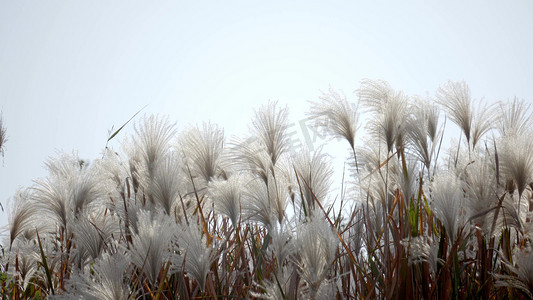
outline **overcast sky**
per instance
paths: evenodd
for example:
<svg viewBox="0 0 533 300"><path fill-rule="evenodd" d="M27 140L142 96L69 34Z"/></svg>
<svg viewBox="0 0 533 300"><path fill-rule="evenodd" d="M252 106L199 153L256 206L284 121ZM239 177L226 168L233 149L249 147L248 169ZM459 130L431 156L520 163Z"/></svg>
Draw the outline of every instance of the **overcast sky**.
<svg viewBox="0 0 533 300"><path fill-rule="evenodd" d="M43 161L59 151L70 153L75 149L81 158L92 160L98 157L106 142L110 128L119 126L145 105L144 114L166 114L181 127L210 120L224 127L228 135L245 133L254 109L272 99L288 105L292 122L296 123L303 118L309 100L314 100L330 85L345 92L349 99L355 100L354 92L362 78L382 79L410 94L432 93L447 80L466 80L474 97L495 101L515 97L533 101L533 2L527 1L381 1L190 1L22 1L0 0L0 105L9 140L0 167L0 201L4 206L19 187L31 185L33 179L45 176ZM110 146L118 148L120 139L134 130L129 126ZM7 223L7 214L0 214L0 225Z"/></svg>

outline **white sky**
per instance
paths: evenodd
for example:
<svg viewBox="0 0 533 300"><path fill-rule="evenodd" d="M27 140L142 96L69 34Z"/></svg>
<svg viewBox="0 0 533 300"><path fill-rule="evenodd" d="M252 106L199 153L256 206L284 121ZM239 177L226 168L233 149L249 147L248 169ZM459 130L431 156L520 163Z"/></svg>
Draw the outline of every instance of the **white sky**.
<svg viewBox="0 0 533 300"><path fill-rule="evenodd" d="M20 186L29 186L34 178L46 176L43 160L59 151L71 152L77 150L81 158L92 160L98 157L113 125L117 128L143 106L149 104L143 113L167 114L179 127L210 120L225 127L227 135L245 133L254 109L272 99L289 105L291 120L297 123L308 109L308 100L314 100L329 86L343 90L350 99L355 100L354 91L362 78L383 79L410 94L432 93L447 80L466 80L475 98L483 97L491 101L517 97L533 102L533 2L525 1L416 1L252 1L22 1L0 0L0 105L9 140L5 146L5 156L0 165L0 201L4 206ZM116 148L124 135L133 132L131 124L110 145ZM7 223L7 213L0 215L0 225Z"/></svg>

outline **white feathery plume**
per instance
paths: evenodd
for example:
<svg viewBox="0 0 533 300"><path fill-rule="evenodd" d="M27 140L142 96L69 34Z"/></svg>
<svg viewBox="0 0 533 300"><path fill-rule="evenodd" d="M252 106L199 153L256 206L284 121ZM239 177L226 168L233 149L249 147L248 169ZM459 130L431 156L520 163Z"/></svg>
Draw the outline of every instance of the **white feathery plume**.
<svg viewBox="0 0 533 300"><path fill-rule="evenodd" d="M76 156L63 155L58 158L51 158L46 162L50 173L49 177L36 181L35 192L33 193L35 201L50 215L55 222L54 226L58 225L63 228L68 229L72 220L102 196L105 190L106 181L101 181L98 172L97 168L88 168L86 164L79 160Z"/></svg>
<svg viewBox="0 0 533 300"><path fill-rule="evenodd" d="M18 236L25 237L30 240L35 237L35 229L43 226L41 223L36 222L39 214L39 206L32 202L31 189L25 189L23 190L19 190L15 195L12 209L9 215L9 243L10 248Z"/></svg>
<svg viewBox="0 0 533 300"><path fill-rule="evenodd" d="M215 248L212 246L208 246L207 239L203 236L201 228L194 222L189 225L184 225L179 240L180 245L185 251L185 269L186 273L197 281L202 291L204 290L207 276L209 272L211 265L215 259Z"/></svg>
<svg viewBox="0 0 533 300"><path fill-rule="evenodd" d="M441 134L437 132L439 111L436 106L429 103L429 101L424 101L418 98L415 98L415 103L410 107L411 114L407 120L405 128L408 139L408 144L410 145L418 159L423 163L428 171L429 172L432 160Z"/></svg>
<svg viewBox="0 0 533 300"><path fill-rule="evenodd" d="M359 116L356 106L348 102L344 94L340 94L330 87L328 93L322 92L322 94L319 98L321 102L311 102L311 108L308 114L310 118L314 119L316 121L316 125L325 130L330 135L337 138L342 138L347 140L353 150L354 148Z"/></svg>
<svg viewBox="0 0 533 300"><path fill-rule="evenodd" d="M285 178L280 171L275 178L270 172L268 175L268 180L266 184L259 180L254 180L249 183L248 188L244 193L242 209L245 220L253 221L261 223L268 228L272 228L275 224L276 219L278 224L282 224L285 217L285 211L287 206L288 194L288 179Z"/></svg>
<svg viewBox="0 0 533 300"><path fill-rule="evenodd" d="M76 179L71 185L71 199L73 206L73 210L76 215L80 214L84 209L91 209L90 205L94 204L103 194L104 196L106 182L100 179L99 175L96 168L86 169L83 165L79 174Z"/></svg>
<svg viewBox="0 0 533 300"><path fill-rule="evenodd" d="M391 174L391 182L393 187L398 189L402 194L405 201L404 202L407 208L411 199L418 189L418 166L416 160L406 160L406 172L396 172Z"/></svg>
<svg viewBox="0 0 533 300"><path fill-rule="evenodd" d="M251 172L262 179L266 183L268 179L268 174L274 170L274 165L272 164L272 160L265 147L260 140L251 138L244 140L240 140L236 138L231 142L233 146L225 155L225 161L229 161L229 167L236 170L243 170Z"/></svg>
<svg viewBox="0 0 533 300"><path fill-rule="evenodd" d="M171 215L172 210L179 200L181 183L183 181L180 172L180 164L178 155L174 153L169 153L163 158L159 159L155 165L153 179L149 186L148 192L154 203L163 209L163 210L167 215Z"/></svg>
<svg viewBox="0 0 533 300"><path fill-rule="evenodd" d="M278 269L277 270L277 274L280 275L283 266L285 261L293 254L295 249L293 237L292 232L288 227L288 225L281 225L276 227L269 231L271 237L271 241L269 245L269 249L271 249L273 255L276 259Z"/></svg>
<svg viewBox="0 0 533 300"><path fill-rule="evenodd" d="M531 131L531 126L533 122L533 113L531 110L531 104L523 100L519 100L515 97L512 102L511 100L504 104L500 102L500 107L499 111L501 112L500 117L496 120L498 120L498 130L502 136L521 136Z"/></svg>
<svg viewBox="0 0 533 300"><path fill-rule="evenodd" d="M498 197L496 175L494 171L495 167L491 161L486 157L476 157L471 164L467 165L465 170L463 183L466 194L466 205L469 210L469 215L475 223L479 224L483 228L486 233L490 231L492 226L492 222L494 217L494 208L498 203L499 195Z"/></svg>
<svg viewBox="0 0 533 300"><path fill-rule="evenodd" d="M202 129L196 126L189 129L181 133L178 147L185 158L185 161L191 170L193 176L202 180L200 184L204 186L218 175L220 171L219 162L224 145L224 131L216 125L211 123L204 123Z"/></svg>
<svg viewBox="0 0 533 300"><path fill-rule="evenodd" d="M519 196L518 209L518 213L520 216L520 207L522 195L527 186L533 181L533 143L529 134L525 136L507 136L502 139L502 151L499 152L501 171L502 175L508 180L512 181L516 187ZM507 188L512 191L509 185Z"/></svg>
<svg viewBox="0 0 533 300"><path fill-rule="evenodd" d="M95 162L95 167L99 169L98 173L102 175L101 180L109 182L109 196L114 200L118 200L120 201L123 197L127 197L126 190L130 187L126 185L126 180L129 176L127 163L124 163L120 155L116 152L109 148L103 150L102 159Z"/></svg>
<svg viewBox="0 0 533 300"><path fill-rule="evenodd" d="M272 228L275 224L275 218L272 207L271 207L269 198L267 185L263 182L257 179L255 179L247 184L247 189L243 192L242 213L243 220L246 221L258 222L268 228Z"/></svg>
<svg viewBox="0 0 533 300"><path fill-rule="evenodd" d="M132 244L128 252L132 262L138 269L144 271L151 283L156 283L161 269L164 265L172 259L171 241L178 232L177 226L171 217L163 214L153 214L144 210L139 212L138 221L138 233L133 235L132 240Z"/></svg>
<svg viewBox="0 0 533 300"><path fill-rule="evenodd" d="M431 187L432 206L436 217L441 221L450 239L451 243L454 243L456 239L458 229L462 224L462 207L463 197L461 183L457 177L452 172L442 172L434 177Z"/></svg>
<svg viewBox="0 0 533 300"><path fill-rule="evenodd" d="M361 169L365 172L369 174L376 172L383 172L384 168L380 168L381 164L383 164L388 158L389 160L386 166L387 171L393 173L401 172L398 168L398 161L397 156L389 156L386 147L381 143L377 143L371 139L365 139L364 143L365 147L358 147L357 150L360 154L360 161Z"/></svg>
<svg viewBox="0 0 533 300"><path fill-rule="evenodd" d="M332 264L335 259L338 246L338 240L335 234L326 222L316 214L309 222L302 225L297 232L297 237L296 241L299 258L296 263L300 274L302 278L307 284L308 294L313 299L319 291L321 286L325 281Z"/></svg>
<svg viewBox="0 0 533 300"><path fill-rule="evenodd" d="M255 112L255 116L252 120L252 133L259 139L269 155L273 166L278 160L288 149L288 138L287 134L288 122L288 112L287 108L278 108L276 102L269 102L268 105L262 107Z"/></svg>
<svg viewBox="0 0 533 300"><path fill-rule="evenodd" d="M126 300L131 298L131 291L127 274L130 264L126 257L121 253L110 254L105 253L91 265L91 270L84 273L74 273L71 278L67 281L68 292L52 298L53 299L76 299L77 296L81 299L98 299L121 300Z"/></svg>
<svg viewBox="0 0 533 300"><path fill-rule="evenodd" d="M473 106L474 102L471 97L470 90L465 82L455 82L449 81L439 88L436 95L438 102L445 108L453 122L455 122L462 130L466 138L468 143L472 145L472 150L476 146L482 136L493 127L493 114L490 106L481 107L482 103L479 103L480 107L478 107L478 115L475 116Z"/></svg>
<svg viewBox="0 0 533 300"><path fill-rule="evenodd" d="M303 198L306 203L307 209L311 211L315 209L315 201L319 201L324 207L325 202L331 183L331 178L333 171L330 160L327 155L321 152L321 148L312 154L307 150L305 150L296 155L294 162L294 168L299 184L299 189Z"/></svg>
<svg viewBox="0 0 533 300"><path fill-rule="evenodd" d="M494 123L496 119L493 105L484 105L480 102L475 115L473 119L472 142L472 149L476 146L481 139L481 137L494 127Z"/></svg>
<svg viewBox="0 0 533 300"><path fill-rule="evenodd" d="M368 124L368 130L374 137L385 142L389 153L393 151L393 146L403 147L403 139L407 108L407 96L401 92L397 92L392 89L388 83L381 81L363 80L360 89L357 91L362 102L375 116Z"/></svg>
<svg viewBox="0 0 533 300"><path fill-rule="evenodd" d="M462 130L468 142L470 142L473 113L472 114L470 89L465 82L455 82L449 81L439 88L436 93L437 100L441 105L445 107L450 117Z"/></svg>
<svg viewBox="0 0 533 300"><path fill-rule="evenodd" d="M142 153L141 149L137 147L137 142L136 144L134 136L131 141L128 137L125 137L121 144L123 152L125 153L124 164L127 171L128 177L127 177L129 185L130 186L126 185L126 188L131 188L130 193L134 193L136 195L139 190L141 186L141 180L145 180L143 177L143 162Z"/></svg>
<svg viewBox="0 0 533 300"><path fill-rule="evenodd" d="M238 222L240 221L242 188L252 179L240 174L233 174L226 180L215 180L210 183L209 188L209 196L212 200L214 202L215 210L228 217L231 221L234 228L238 227Z"/></svg>
<svg viewBox="0 0 533 300"><path fill-rule="evenodd" d="M113 235L119 233L118 226L111 217L93 216L79 216L76 220L73 225L74 240L79 254L78 260L79 260L78 266L82 267L88 259L95 260L100 256L104 249L106 244L109 243Z"/></svg>
<svg viewBox="0 0 533 300"><path fill-rule="evenodd" d="M288 268L282 268L280 272L274 274L274 278L269 280L265 278L261 283L256 285L261 288L262 293L251 292L252 296L259 299L272 300L289 299L293 299L288 296L289 293L294 293L297 291L291 291L289 286L290 286L291 279L294 275L294 273L289 271Z"/></svg>
<svg viewBox="0 0 533 300"><path fill-rule="evenodd" d="M390 84L382 80L362 79L361 86L356 92L361 100L372 110L377 110L382 106L384 101L388 101L388 100L394 92Z"/></svg>
<svg viewBox="0 0 533 300"><path fill-rule="evenodd" d="M373 207L383 205L388 212L392 208L393 200L393 196L395 185L392 179L395 179L398 187L405 182L404 188L412 185L406 183L412 183L414 176L409 176L405 181L404 175L400 166L397 155L392 155L387 158L387 151L383 144L377 145L369 140L366 147L360 149L362 166L365 173L364 179L360 184L359 191L363 193L360 197L370 200ZM380 165L387 161L386 165Z"/></svg>
<svg viewBox="0 0 533 300"><path fill-rule="evenodd" d="M138 180L149 183L152 180L158 160L164 158L170 148L170 141L176 133L174 124L169 123L168 120L153 115L149 117L144 117L140 125L134 123L134 127L136 134L133 138L134 143L133 144L134 149L126 149L130 152L133 152L131 156L135 160L131 162L132 166L138 174L133 174L131 175L139 176L145 180ZM145 188L149 185L148 183L145 187Z"/></svg>
<svg viewBox="0 0 533 300"><path fill-rule="evenodd" d="M506 266L514 273L518 276L517 277L508 275L498 274L494 274L497 280L495 285L499 287L503 286L518 289L530 298L533 298L533 250L530 245L514 253L513 257L514 265L507 261L503 261Z"/></svg>
<svg viewBox="0 0 533 300"><path fill-rule="evenodd" d="M520 201L517 194L512 194L506 193L503 200L501 209L500 209L494 233L495 237L498 233L501 233L501 229L508 228L514 228L519 232L523 233L524 229L523 225L524 215L523 217L525 211L527 214L528 204L526 201ZM521 197L524 198L529 199L531 195L531 189L526 189Z"/></svg>
<svg viewBox="0 0 533 300"><path fill-rule="evenodd" d="M438 254L439 246L438 240L432 237L422 236L418 236L411 238L411 240L404 240L400 243L405 247L408 248L409 254L409 265L414 264L422 262L426 262L428 263L433 274L437 273L439 264L444 264L444 260L438 258Z"/></svg>
<svg viewBox="0 0 533 300"><path fill-rule="evenodd" d="M40 254L38 246L32 238L31 240L21 236L12 244L12 249L3 256L1 260L7 259L11 267L7 270L7 274L13 279L18 277L22 282L22 287L26 289L30 281L36 278L40 281L42 278L39 269ZM18 268L14 268L16 264ZM6 261L2 261L3 264Z"/></svg>

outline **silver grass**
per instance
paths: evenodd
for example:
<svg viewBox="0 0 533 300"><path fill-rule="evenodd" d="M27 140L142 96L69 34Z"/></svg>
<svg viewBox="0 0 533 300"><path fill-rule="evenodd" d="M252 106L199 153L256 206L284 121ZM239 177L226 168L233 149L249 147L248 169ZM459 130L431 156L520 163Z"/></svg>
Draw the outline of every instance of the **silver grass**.
<svg viewBox="0 0 533 300"><path fill-rule="evenodd" d="M202 129L196 126L181 133L179 143L179 147L184 156L186 162L190 168L193 176L202 179L202 185L205 185L218 175L220 171L219 162L224 145L224 135L223 130L216 125L211 123L204 123Z"/></svg>
<svg viewBox="0 0 533 300"><path fill-rule="evenodd" d="M391 183L393 187L398 189L402 194L405 201L406 208L407 208L411 199L416 193L418 191L419 177L418 171L418 166L415 160L407 160L406 163L405 172L395 173L391 173Z"/></svg>
<svg viewBox="0 0 533 300"><path fill-rule="evenodd" d="M35 228L41 228L42 224L36 222L40 212L38 206L30 200L32 197L30 189L25 189L23 190L19 190L15 195L12 209L9 215L9 244L11 248L14 241L20 236L25 237L31 240L35 237Z"/></svg>
<svg viewBox="0 0 533 300"><path fill-rule="evenodd" d="M103 194L104 189L101 185L106 183L104 181L100 181L99 175L92 171L98 171L94 168L87 170L82 168L79 174L76 179L71 186L71 201L75 215L77 215L83 210L96 202Z"/></svg>
<svg viewBox="0 0 533 300"><path fill-rule="evenodd" d="M269 102L267 106L263 106L255 112L255 116L252 120L252 133L259 139L269 155L273 165L275 165L278 160L288 149L288 137L287 133L288 123L288 112L287 108L278 108L276 102Z"/></svg>
<svg viewBox="0 0 533 300"><path fill-rule="evenodd" d="M122 197L126 197L125 189L132 187L126 185L126 180L130 181L128 171L128 165L118 153L108 148L104 150L102 155L102 159L95 162L95 167L99 169L99 173L101 174L101 180L109 181L109 196L119 201ZM131 190L130 194L134 192Z"/></svg>
<svg viewBox="0 0 533 300"><path fill-rule="evenodd" d="M470 142L471 136L472 121L473 115L471 104L472 101L469 88L465 82L455 82L449 81L438 89L436 95L438 102L445 107L450 117L462 130L468 142Z"/></svg>
<svg viewBox="0 0 533 300"><path fill-rule="evenodd" d="M385 173L385 171L394 173L401 172L398 168L398 161L397 156L390 157L384 144L378 143L371 139L365 139L364 141L365 147L357 147L358 154L360 152L360 162L361 168L366 175L362 177L365 178L369 174L377 172L380 173ZM385 167L379 168L388 158L389 160Z"/></svg>
<svg viewBox="0 0 533 300"><path fill-rule="evenodd" d="M246 176L238 174L233 174L226 180L215 180L210 183L209 190L209 196L212 200L214 202L215 210L229 218L234 228L236 229L240 220L241 210L241 204L242 190L250 179Z"/></svg>
<svg viewBox="0 0 533 300"><path fill-rule="evenodd" d="M411 240L403 240L402 245L407 248L408 248L409 264L415 264L423 262L427 262L430 266L430 270L436 275L438 270L438 266L444 264L444 260L443 260L438 257L439 243L436 239L432 237L422 236L418 236L411 238Z"/></svg>
<svg viewBox="0 0 533 300"><path fill-rule="evenodd" d="M520 207L522 195L528 184L532 183L533 177L533 143L531 139L531 135L526 136L506 136L502 141L501 151L499 151L501 173L507 180L511 180L514 184L519 195L518 210L520 216ZM512 191L511 186L506 187Z"/></svg>
<svg viewBox="0 0 533 300"><path fill-rule="evenodd" d="M134 138L134 143L135 151L139 151L142 167L144 174L138 174L138 176L144 175L148 177L149 182L153 177L157 161L165 156L165 154L169 151L170 147L169 143L176 133L174 124L168 122L169 119L152 116L148 117L144 117L140 125L134 123L134 128L137 135Z"/></svg>
<svg viewBox="0 0 533 300"><path fill-rule="evenodd" d="M249 171L262 179L266 183L268 179L268 174L274 170L271 158L266 148L259 139L250 138L246 140L233 139L232 143L232 147L229 151L225 153L225 161L229 161L229 167L236 170L236 171L241 170Z"/></svg>
<svg viewBox="0 0 533 300"><path fill-rule="evenodd" d="M251 292L251 295L259 299L271 300L292 299L287 295L289 292L291 279L294 273L286 268L282 268L281 271L274 275L275 277L270 280L266 279L261 282L261 284L256 284L262 289L262 293Z"/></svg>
<svg viewBox="0 0 533 300"><path fill-rule="evenodd" d="M439 88L436 95L438 101L447 111L452 121L456 123L460 127L472 149L475 147L483 135L491 129L493 125L493 118L494 114L492 110L492 106L482 106L483 103L479 103L478 111L476 116L473 108L474 102L471 97L470 90L465 82L455 82L449 81Z"/></svg>
<svg viewBox="0 0 533 300"><path fill-rule="evenodd" d="M383 107L383 112L378 115L378 127L380 130L377 136L383 138L386 143L388 151L392 152L394 144L398 148L403 147L404 129L406 117L405 118L406 108L406 97L400 93L394 97L391 101L387 101L387 104Z"/></svg>
<svg viewBox="0 0 533 300"><path fill-rule="evenodd" d="M310 221L304 224L298 229L296 242L298 251L299 258L296 262L300 275L307 285L309 292L308 294L311 299L315 298L320 289L322 284L324 284L337 252L338 240L335 234L327 223L316 214Z"/></svg>
<svg viewBox="0 0 533 300"><path fill-rule="evenodd" d="M509 262L504 261L504 263L511 271L517 275L517 277L513 276L498 274L493 274L496 278L496 286L501 286L519 289L522 292L530 298L533 298L533 250L530 245L515 252L513 256L514 265Z"/></svg>
<svg viewBox="0 0 533 300"><path fill-rule="evenodd" d="M531 110L531 104L523 100L519 100L515 97L513 101L509 101L506 103L500 103L499 105L500 117L496 120L498 120L498 124L497 128L502 136L521 136L527 133L531 130L531 126L533 122L533 113Z"/></svg>
<svg viewBox="0 0 533 300"><path fill-rule="evenodd" d="M349 103L344 95L337 92L332 88L330 86L328 93L322 92L322 94L319 98L321 102L311 102L311 108L308 114L310 118L314 119L316 121L316 125L323 129L331 136L338 138L346 139L352 149L354 149L359 116L357 109L353 104Z"/></svg>
<svg viewBox="0 0 533 300"><path fill-rule="evenodd" d="M137 147L135 140L131 141L126 137L122 143L122 148L126 156L124 160L128 175L129 183L126 187L130 189L130 194L134 194L136 195L139 190L141 183L140 181L142 180L146 181L145 175L148 175L143 173L143 169L146 170L143 166L143 160L142 153L141 149Z"/></svg>
<svg viewBox="0 0 533 300"><path fill-rule="evenodd" d="M392 89L388 83L381 81L363 80L360 88L357 92L362 103L374 116L368 123L367 127L370 133L376 138L385 142L388 153L392 152L395 145L399 148L403 147L404 130L407 108L407 96L401 92L397 92Z"/></svg>
<svg viewBox="0 0 533 300"><path fill-rule="evenodd" d="M261 223L265 226L271 228L277 224L282 224L284 219L285 219L288 196L288 179L284 178L281 174L281 171L276 178L270 172L268 175L268 180L266 184L258 179L254 180L249 183L248 188L244 193L242 209L244 219L248 221L253 221Z"/></svg>
<svg viewBox="0 0 533 300"><path fill-rule="evenodd" d="M494 208L498 205L499 193L497 189L497 184L494 164L487 157L476 157L473 162L467 166L464 172L463 188L466 193L466 205L469 210L469 215L471 219L488 233L491 229L494 216Z"/></svg>
<svg viewBox="0 0 533 300"><path fill-rule="evenodd" d="M67 229L67 224L69 224L73 214L71 210L69 190L67 183L65 181L61 180L54 182L49 178L37 181L35 188L34 199L43 208L45 213L50 214L51 218L50 221L47 217L46 222L52 222L52 226L59 226L64 229Z"/></svg>
<svg viewBox="0 0 533 300"><path fill-rule="evenodd" d="M148 194L156 205L162 208L167 215L171 215L173 207L177 204L180 198L180 192L181 182L183 182L182 174L180 172L181 165L180 164L178 155L174 153L168 153L155 164L153 179L148 187Z"/></svg>
<svg viewBox="0 0 533 300"><path fill-rule="evenodd" d="M476 113L475 117L473 119L472 142L472 147L474 148L485 134L494 127L494 123L496 119L493 105L484 105L480 102L478 107Z"/></svg>
<svg viewBox="0 0 533 300"><path fill-rule="evenodd" d="M273 255L276 259L277 267L278 267L277 274L280 275L281 273L280 271L284 265L284 263L290 256L294 254L295 247L292 232L288 226L290 225L281 225L271 229L269 233L271 237L271 241L269 245L269 249L271 249Z"/></svg>
<svg viewBox="0 0 533 300"><path fill-rule="evenodd" d="M431 141L436 141L440 137L439 135L438 128L440 111L438 106L434 104L435 99L429 98L423 102L424 108L424 115L427 122L427 133Z"/></svg>
<svg viewBox="0 0 533 300"><path fill-rule="evenodd" d="M331 178L333 171L330 160L327 155L318 150L311 154L307 149L297 154L294 160L294 168L299 184L299 188L306 204L307 208L312 211L315 207L315 200L325 206L326 197L328 193L331 183Z"/></svg>
<svg viewBox="0 0 533 300"><path fill-rule="evenodd" d="M356 92L361 100L364 101L366 106L375 111L382 107L384 101L386 102L394 93L394 91L390 85L390 84L382 80L377 80L365 79L361 81L361 86Z"/></svg>
<svg viewBox="0 0 533 300"><path fill-rule="evenodd" d="M195 222L190 225L185 225L178 241L180 245L185 251L184 259L186 273L197 281L202 291L204 290L207 276L209 272L211 265L215 259L215 247L207 245L207 240L200 228Z"/></svg>
<svg viewBox="0 0 533 300"><path fill-rule="evenodd" d="M22 289L27 289L29 282L33 279L42 279L39 269L40 252L35 240L23 237L18 239L14 242L10 251L5 254L4 260L7 256L8 261L11 266L8 271L8 274L13 278L19 278L22 282ZM18 261L17 269L15 269L16 261Z"/></svg>
<svg viewBox="0 0 533 300"><path fill-rule="evenodd" d="M114 234L119 235L117 225L111 217L93 216L79 216L76 220L73 226L74 239L79 255L78 259L79 261L78 266L83 266L88 259L93 261L101 255L105 248L106 244L110 242Z"/></svg>
<svg viewBox="0 0 533 300"><path fill-rule="evenodd" d="M498 217L496 225L496 231L492 234L496 235L500 233L501 229L508 228L514 228L519 232L523 233L524 229L523 225L524 216L524 212L527 212L529 204L525 201L519 201L519 197L516 193L512 194L506 193L504 197L500 211ZM521 198L530 199L531 195L531 190L526 189L523 194Z"/></svg>
<svg viewBox="0 0 533 300"><path fill-rule="evenodd" d="M380 147L370 141L366 147L360 150L363 169L364 180L360 184L359 190L362 194L359 196L366 201L368 200L374 206L383 205L388 212L392 208L394 188L396 187L393 180L394 177L397 183L410 183L414 178L412 175L404 180L402 171L397 156L393 155L387 157L387 151L384 147ZM388 163L384 164L385 160ZM409 184L404 186L406 188Z"/></svg>
<svg viewBox="0 0 533 300"><path fill-rule="evenodd" d="M461 183L455 175L449 172L442 172L434 177L431 188L432 207L436 217L440 220L446 231L452 244L456 241L457 232L462 224L462 210L463 197Z"/></svg>
<svg viewBox="0 0 533 300"><path fill-rule="evenodd" d="M173 255L171 249L171 241L178 232L176 224L169 216L161 214L153 214L147 211L140 211L138 218L138 233L133 235L132 240L132 244L128 252L131 260L136 267L144 272L152 284L157 282L161 268L172 259Z"/></svg>
<svg viewBox="0 0 533 300"><path fill-rule="evenodd" d="M243 193L242 212L243 221L257 222L268 228L272 228L275 224L275 216L269 198L268 187L261 181L256 179L248 183L247 188Z"/></svg>
<svg viewBox="0 0 533 300"><path fill-rule="evenodd" d="M129 268L130 263L122 253L109 254L105 252L91 267L89 271L80 274L76 273L68 281L68 293L51 299L72 299L78 297L81 299L95 299L126 300L131 298L131 291L127 272Z"/></svg>
<svg viewBox="0 0 533 300"><path fill-rule="evenodd" d="M439 112L435 105L431 105L428 101L424 101L416 98L414 103L411 107L411 114L407 120L405 128L408 139L408 143L414 151L414 153L417 157L425 166L429 173L432 160L435 153L440 135L437 131Z"/></svg>
<svg viewBox="0 0 533 300"><path fill-rule="evenodd" d="M100 177L96 168L89 168L84 164L75 156L62 155L58 158L48 160L47 164L50 174L47 178L36 181L33 196L37 204L44 209L44 212L50 215L55 223L54 226L59 226L66 229L70 226L75 216L79 215L93 204L102 196L105 189L106 181L100 181Z"/></svg>

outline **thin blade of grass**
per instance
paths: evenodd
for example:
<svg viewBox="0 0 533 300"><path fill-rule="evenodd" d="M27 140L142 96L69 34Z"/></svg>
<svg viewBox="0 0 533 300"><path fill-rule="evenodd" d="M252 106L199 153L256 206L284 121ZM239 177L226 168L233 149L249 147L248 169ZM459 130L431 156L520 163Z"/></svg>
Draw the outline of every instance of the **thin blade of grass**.
<svg viewBox="0 0 533 300"><path fill-rule="evenodd" d="M37 229L36 232L36 233L40 250L42 262L42 264L45 270L45 274L53 296L55 294L51 278L50 270L49 269L42 245L41 240Z"/></svg>

